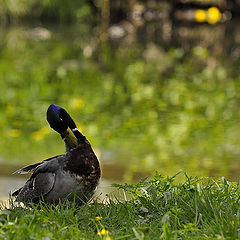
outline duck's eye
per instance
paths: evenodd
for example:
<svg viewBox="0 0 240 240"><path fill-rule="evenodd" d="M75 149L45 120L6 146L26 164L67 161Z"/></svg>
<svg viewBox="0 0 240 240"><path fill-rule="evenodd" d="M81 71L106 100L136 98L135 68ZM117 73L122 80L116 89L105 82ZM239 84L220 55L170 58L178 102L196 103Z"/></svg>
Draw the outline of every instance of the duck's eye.
<svg viewBox="0 0 240 240"><path fill-rule="evenodd" d="M60 121L63 122L62 118L60 118Z"/></svg>

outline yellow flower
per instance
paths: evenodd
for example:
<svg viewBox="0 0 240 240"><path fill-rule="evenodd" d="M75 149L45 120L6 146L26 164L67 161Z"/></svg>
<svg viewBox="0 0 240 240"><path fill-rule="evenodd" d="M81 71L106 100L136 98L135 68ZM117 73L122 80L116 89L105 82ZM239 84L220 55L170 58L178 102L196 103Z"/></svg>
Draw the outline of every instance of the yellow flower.
<svg viewBox="0 0 240 240"><path fill-rule="evenodd" d="M101 216L97 216L95 219L97 220L95 221L99 221L103 218Z"/></svg>
<svg viewBox="0 0 240 240"><path fill-rule="evenodd" d="M201 9L197 9L195 12L195 16L194 16L196 21L199 22L204 22L206 19L206 12L205 11Z"/></svg>
<svg viewBox="0 0 240 240"><path fill-rule="evenodd" d="M84 100L81 98L73 98L70 103L71 108L74 109L82 109L84 106Z"/></svg>
<svg viewBox="0 0 240 240"><path fill-rule="evenodd" d="M220 21L220 20L222 16L222 15L218 8L214 7L212 7L208 9L207 14L208 18L207 19L208 23L213 24L214 24Z"/></svg>
<svg viewBox="0 0 240 240"><path fill-rule="evenodd" d="M15 137L13 138L20 136L20 132L21 134L20 130L16 129L11 129L9 133L10 137Z"/></svg>
<svg viewBox="0 0 240 240"><path fill-rule="evenodd" d="M43 127L37 131L33 132L32 137L35 141L39 141L39 140L43 139L44 136L50 132L49 128L45 126Z"/></svg>
<svg viewBox="0 0 240 240"><path fill-rule="evenodd" d="M114 239L108 236L104 239L107 240L112 240Z"/></svg>
<svg viewBox="0 0 240 240"><path fill-rule="evenodd" d="M109 231L107 231L107 230L103 228L99 233L98 231L98 235L106 236L107 235Z"/></svg>
<svg viewBox="0 0 240 240"><path fill-rule="evenodd" d="M33 131L32 138L36 141L42 140L44 136L38 131L35 131L34 133Z"/></svg>

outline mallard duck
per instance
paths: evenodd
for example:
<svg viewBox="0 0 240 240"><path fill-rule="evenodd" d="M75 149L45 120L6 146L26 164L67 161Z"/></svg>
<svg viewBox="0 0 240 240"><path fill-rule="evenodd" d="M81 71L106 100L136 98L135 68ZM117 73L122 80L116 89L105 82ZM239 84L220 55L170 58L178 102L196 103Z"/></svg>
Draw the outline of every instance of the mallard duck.
<svg viewBox="0 0 240 240"><path fill-rule="evenodd" d="M47 203L59 203L59 201L64 201L75 202L78 204L86 203L92 197L97 186L101 175L100 164L90 144L84 135L80 133L75 123L66 110L59 106L52 103L47 110L47 120L53 129L60 134L65 144L66 151L65 154L56 156L45 160L41 162L29 165L18 170L13 173L18 173L22 174L32 172L32 174L23 187L12 193L12 196L16 196L16 203L20 202L27 203L31 202L37 204L41 200Z"/></svg>

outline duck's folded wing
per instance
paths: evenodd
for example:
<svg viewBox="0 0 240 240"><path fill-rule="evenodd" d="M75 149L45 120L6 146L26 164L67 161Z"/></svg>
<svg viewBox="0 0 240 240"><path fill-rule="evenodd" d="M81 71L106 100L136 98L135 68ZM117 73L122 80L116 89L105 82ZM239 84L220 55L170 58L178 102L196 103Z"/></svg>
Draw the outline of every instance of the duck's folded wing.
<svg viewBox="0 0 240 240"><path fill-rule="evenodd" d="M63 155L59 155L57 156L56 156L49 158L45 160L44 161L29 165L17 170L11 174L17 174L15 173L22 174L28 174L28 173L33 171L39 166L45 162L48 161L56 159L59 159L57 158Z"/></svg>
<svg viewBox="0 0 240 240"><path fill-rule="evenodd" d="M55 177L57 173L58 169L63 167L65 157L64 155L60 155L50 159L48 159L44 161L39 164L36 164L34 168L33 165L26 166L30 169L34 171L30 178L25 184L22 188L13 193L13 195L17 195L16 201L17 199L17 201L38 203L40 199L46 195L53 189L55 182Z"/></svg>
<svg viewBox="0 0 240 240"><path fill-rule="evenodd" d="M26 174L32 171L38 166L41 164L42 164L42 162L38 162L40 163L37 163L29 165L17 170L11 174L17 174L15 173L22 174Z"/></svg>
<svg viewBox="0 0 240 240"><path fill-rule="evenodd" d="M22 189L22 187L12 193L10 194L13 196L17 196L20 192Z"/></svg>
<svg viewBox="0 0 240 240"><path fill-rule="evenodd" d="M33 184L33 188L37 195L45 195L51 191L54 185L55 181L55 173L49 172L45 172L47 173L40 173L35 176Z"/></svg>
<svg viewBox="0 0 240 240"><path fill-rule="evenodd" d="M25 202L29 202L31 201L36 203L37 202L43 197L49 193L53 188L55 183L55 173L53 172L42 172L44 173L39 173L35 174L35 176L30 178L22 188L16 191L17 199L18 200Z"/></svg>

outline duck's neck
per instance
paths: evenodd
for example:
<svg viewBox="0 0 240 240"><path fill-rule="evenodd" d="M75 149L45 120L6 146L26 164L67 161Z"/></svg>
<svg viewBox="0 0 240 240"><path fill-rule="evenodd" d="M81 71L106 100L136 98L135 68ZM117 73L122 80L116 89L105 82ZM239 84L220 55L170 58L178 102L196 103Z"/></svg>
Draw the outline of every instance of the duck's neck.
<svg viewBox="0 0 240 240"><path fill-rule="evenodd" d="M66 152L68 152L72 149L73 149L78 146L78 140L73 133L69 127L62 135L61 133L61 136L64 142L65 142L65 146Z"/></svg>
<svg viewBox="0 0 240 240"><path fill-rule="evenodd" d="M78 143L85 142L86 141L86 137L79 131L77 127L73 129L71 129L74 135L77 139Z"/></svg>
<svg viewBox="0 0 240 240"><path fill-rule="evenodd" d="M61 136L63 140L65 143L65 148L66 152L68 152L73 149L82 144L86 144L84 143L88 142L85 136L81 133L80 132L77 128L72 129L68 128L64 133L65 134L61 134Z"/></svg>

